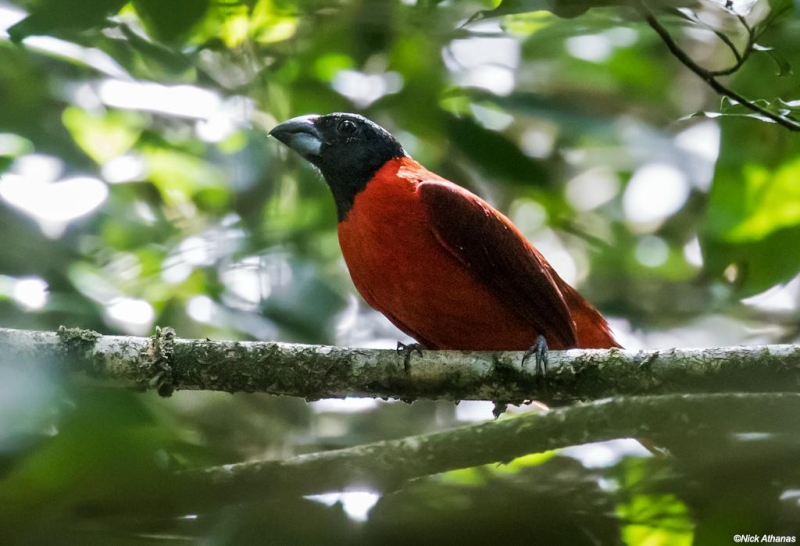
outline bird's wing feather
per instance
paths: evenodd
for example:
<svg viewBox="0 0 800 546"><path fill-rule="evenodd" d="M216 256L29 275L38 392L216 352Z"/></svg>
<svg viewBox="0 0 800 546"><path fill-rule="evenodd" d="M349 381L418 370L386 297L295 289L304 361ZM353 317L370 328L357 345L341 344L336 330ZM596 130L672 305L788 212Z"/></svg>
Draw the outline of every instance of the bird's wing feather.
<svg viewBox="0 0 800 546"><path fill-rule="evenodd" d="M574 347L576 343L576 330L565 299L554 279L557 275L552 268L510 221L475 195L450 182L434 180L423 182L418 186L420 200L426 207L432 229L438 241L490 290L498 300L529 322L554 347Z"/></svg>

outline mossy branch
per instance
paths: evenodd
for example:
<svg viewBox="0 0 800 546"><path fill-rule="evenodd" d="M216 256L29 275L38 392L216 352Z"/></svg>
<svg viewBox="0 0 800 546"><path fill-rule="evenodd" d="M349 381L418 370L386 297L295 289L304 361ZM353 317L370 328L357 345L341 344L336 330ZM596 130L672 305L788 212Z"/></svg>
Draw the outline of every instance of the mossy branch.
<svg viewBox="0 0 800 546"><path fill-rule="evenodd" d="M353 396L403 399L490 400L509 403L535 399L551 404L605 398L612 396L704 392L800 392L800 346L782 345L636 351L616 350L575 350L550 352L550 367L545 377L535 375L532 363L523 366L521 352L424 351L423 355L412 354L408 372L404 368L404 357L395 351L265 342L246 342L179 339L170 328L159 329L154 337L103 336L90 331L61 328L58 333L0 329L0 360L28 366L52 366L57 370L83 375L115 386L157 390L166 396L174 389L259 392L312 399Z"/></svg>

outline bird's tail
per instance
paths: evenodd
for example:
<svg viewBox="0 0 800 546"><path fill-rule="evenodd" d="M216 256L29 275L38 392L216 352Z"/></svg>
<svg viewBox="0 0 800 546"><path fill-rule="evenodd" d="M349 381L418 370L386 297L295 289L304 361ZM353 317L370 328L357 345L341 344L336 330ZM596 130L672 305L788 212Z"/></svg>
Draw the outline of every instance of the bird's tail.
<svg viewBox="0 0 800 546"><path fill-rule="evenodd" d="M615 339L607 322L597 309L568 284L558 277L557 282L564 297L576 326L577 348L594 348L601 349L622 347Z"/></svg>

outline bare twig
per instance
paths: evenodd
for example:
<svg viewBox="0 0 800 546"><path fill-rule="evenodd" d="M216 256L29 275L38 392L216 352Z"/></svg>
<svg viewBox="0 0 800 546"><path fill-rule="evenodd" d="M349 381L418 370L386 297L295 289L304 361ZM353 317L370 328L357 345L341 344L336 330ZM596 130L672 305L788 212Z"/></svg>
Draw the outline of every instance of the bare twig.
<svg viewBox="0 0 800 546"><path fill-rule="evenodd" d="M655 30L672 54L683 64L707 83L716 92L733 100L745 107L782 126L793 131L800 131L800 122L789 116L776 113L750 100L719 82L716 76L729 74L740 68L746 58L749 51L744 54L739 62L731 69L716 72L707 70L699 65L680 47L667 30L658 20L654 14L644 1L640 0L637 5L640 12L647 22L649 26ZM754 38L752 29L746 25L750 35L748 48L752 48Z"/></svg>
<svg viewBox="0 0 800 546"><path fill-rule="evenodd" d="M404 368L404 358L395 351L305 345L270 342L242 342L178 339L170 329L162 329L152 338L104 336L88 331L63 329L58 333L0 329L0 362L10 365L51 366L58 370L80 373L116 386L158 390L165 395L174 389L261 392L317 399L327 397L364 396L410 400L420 398L457 400L470 399L516 402L534 399L553 404L623 395L699 392L800 392L800 346L786 345L648 351L602 350L551 351L550 368L545 377L536 376L532 366L522 366L522 352L495 352L425 351L423 356L412 355L408 372Z"/></svg>
<svg viewBox="0 0 800 546"><path fill-rule="evenodd" d="M737 18L748 33L748 40L746 45L742 52L740 53L733 42L724 32L714 29L709 25L703 23L705 27L715 33L715 35L727 45L734 55L736 61L730 68L713 71L708 72L714 76L720 76L732 74L740 69L753 51L753 47L755 43L753 30L743 16L738 15Z"/></svg>
<svg viewBox="0 0 800 546"><path fill-rule="evenodd" d="M753 37L752 30L746 20L741 16L737 17L748 33L748 42L741 54L733 41L725 32L715 28L701 19L694 11L677 8L673 8L668 12L687 20L711 32L730 49L735 59L735 64L727 68L708 72L714 75L728 75L738 70L743 64L752 51Z"/></svg>

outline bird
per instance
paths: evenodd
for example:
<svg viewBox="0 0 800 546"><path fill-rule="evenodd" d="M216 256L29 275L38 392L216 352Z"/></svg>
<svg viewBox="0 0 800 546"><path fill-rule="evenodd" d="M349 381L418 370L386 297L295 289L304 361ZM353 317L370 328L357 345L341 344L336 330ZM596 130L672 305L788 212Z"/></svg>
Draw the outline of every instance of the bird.
<svg viewBox="0 0 800 546"><path fill-rule="evenodd" d="M269 134L316 167L332 192L338 219L338 235L341 251L355 287L366 302L417 342L411 349L442 350L526 351L526 355L537 354L537 370L550 349L620 347L602 314L563 279L508 218L474 193L426 169L409 155L395 137L378 124L358 114L337 112L324 115L311 114L293 118L274 127Z"/></svg>

